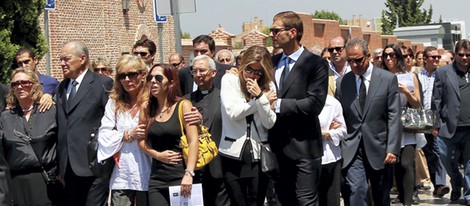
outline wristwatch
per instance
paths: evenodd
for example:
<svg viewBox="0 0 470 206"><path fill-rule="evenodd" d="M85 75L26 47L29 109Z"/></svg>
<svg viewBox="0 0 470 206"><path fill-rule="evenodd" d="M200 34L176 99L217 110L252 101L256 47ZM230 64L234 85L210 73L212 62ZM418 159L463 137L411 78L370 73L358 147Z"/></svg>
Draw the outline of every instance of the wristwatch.
<svg viewBox="0 0 470 206"><path fill-rule="evenodd" d="M195 176L195 175L194 171L193 171L186 169L185 172L188 173L193 177Z"/></svg>

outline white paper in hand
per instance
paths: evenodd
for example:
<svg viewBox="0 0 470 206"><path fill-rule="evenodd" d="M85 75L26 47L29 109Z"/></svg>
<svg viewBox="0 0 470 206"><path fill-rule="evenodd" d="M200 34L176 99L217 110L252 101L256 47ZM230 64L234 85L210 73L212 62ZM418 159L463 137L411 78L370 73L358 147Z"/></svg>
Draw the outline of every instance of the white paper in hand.
<svg viewBox="0 0 470 206"><path fill-rule="evenodd" d="M193 184L192 187L191 194L192 195L187 198L186 198L181 195L181 187L179 186L173 186L169 187L170 206L201 206L205 205L203 204L202 185L200 184Z"/></svg>

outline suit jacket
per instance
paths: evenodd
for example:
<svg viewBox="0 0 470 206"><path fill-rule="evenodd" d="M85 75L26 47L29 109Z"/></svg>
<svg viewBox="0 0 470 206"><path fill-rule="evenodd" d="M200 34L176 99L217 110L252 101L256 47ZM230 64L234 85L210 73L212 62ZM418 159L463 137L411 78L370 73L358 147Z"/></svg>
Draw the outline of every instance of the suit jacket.
<svg viewBox="0 0 470 206"><path fill-rule="evenodd" d="M57 100L56 98L58 133L58 153L60 174L64 176L68 161L74 173L79 176L94 176L88 166L87 151L87 146L91 136L92 129L100 126L102 117L104 114L105 108L108 98L108 93L112 88L113 82L111 78L100 75L90 71L85 71L86 73L69 107L67 101L66 93L70 80L69 78L64 79L56 89Z"/></svg>
<svg viewBox="0 0 470 206"><path fill-rule="evenodd" d="M343 168L347 167L351 162L355 156L361 141L363 142L365 153L368 158L370 164L376 171L384 168L384 161L387 153L399 154L402 130L402 126L400 117L401 113L397 76L385 70L374 67L371 74L370 82L363 113L361 110L356 90L356 76L352 71L337 79L337 89L335 95L337 99L341 102L343 109L343 113L347 127L347 135L342 142L342 156L344 160L343 164Z"/></svg>
<svg viewBox="0 0 470 206"><path fill-rule="evenodd" d="M211 135L211 137L218 147L220 142L222 130L221 106L220 97L220 90L216 88L212 88L214 89L205 97L207 104L202 104L201 101L203 98L202 93L198 90L189 94L185 95L184 98L189 99L193 104L200 112L204 114L204 120L203 124L209 128L209 132ZM221 166L220 155L218 155L207 165L213 178L222 178L222 168Z"/></svg>
<svg viewBox="0 0 470 206"><path fill-rule="evenodd" d="M0 205L11 205L10 186L10 170L7 162L4 156L3 147L0 140ZM4 85L0 85L0 113L3 112L6 106L6 96L8 93L8 86Z"/></svg>
<svg viewBox="0 0 470 206"><path fill-rule="evenodd" d="M183 95L189 94L193 92L193 88L194 82L193 77L190 72L192 70L192 66L189 66L182 69L178 72L178 75L180 83L180 87ZM215 77L213 81L214 86L219 89L221 88L221 84L222 76L226 73L224 72L232 67L233 66L217 63L219 62L215 62L217 72Z"/></svg>
<svg viewBox="0 0 470 206"><path fill-rule="evenodd" d="M282 100L280 108L280 113L277 114L277 120L274 126L269 132L269 142L271 147L275 153L284 153L289 159L312 158L318 158L322 156L323 152L321 134L321 130L318 117L326 101L328 82L328 65L327 61L318 56L311 53L305 49L297 61L292 68L280 91L278 91L278 98ZM277 66L281 58L283 53L273 56L273 64Z"/></svg>
<svg viewBox="0 0 470 206"><path fill-rule="evenodd" d="M456 68L453 63L452 64L442 67L435 71L436 74L434 84L433 94L432 98L431 109L435 110L437 115L437 119L435 127L439 129L438 137L452 138L454 135L457 127L459 112L460 114L460 98L461 100L459 85L459 78L455 70Z"/></svg>

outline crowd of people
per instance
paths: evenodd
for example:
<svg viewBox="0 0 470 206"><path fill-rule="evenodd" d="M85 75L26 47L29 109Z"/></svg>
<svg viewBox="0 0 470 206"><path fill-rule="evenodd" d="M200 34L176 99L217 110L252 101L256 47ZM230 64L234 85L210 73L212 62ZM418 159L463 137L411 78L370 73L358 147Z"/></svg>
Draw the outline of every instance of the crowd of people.
<svg viewBox="0 0 470 206"><path fill-rule="evenodd" d="M251 46L237 56L226 48L216 53L214 40L209 35L201 35L193 39L194 59L189 63L178 53L170 55L168 64L155 62L156 45L149 39L137 40L130 54L121 55L113 69L107 57L98 57L92 61L85 42L71 41L64 44L60 53L60 64L65 78L60 82L37 71L38 58L31 49L21 48L15 56L17 67L12 72L10 85L1 88L0 145L0 205L138 205L170 205L169 186L181 186L182 197L191 196L193 184L202 183L204 205L212 206L279 205L318 205L339 206L342 200L345 206L386 205L399 202L404 205L419 204L418 190L433 190L433 196L440 198L449 193L451 201L456 202L463 196L466 205L470 205L470 152L470 110L463 105L470 104L470 85L468 76L470 65L470 40L458 40L453 51L444 51L432 46L416 52L409 47L391 44L381 48L370 48L365 40L359 38L345 39L341 36L332 38L327 47L305 48L300 42L304 33L301 18L291 10L275 14L270 30L274 50L271 54L265 47ZM219 149L219 154L204 168L196 170L198 155L198 127L205 125ZM435 122L431 130L403 130L402 116L407 109L434 110ZM98 136L97 162L109 159L115 161L111 174L95 176L90 169L87 155L88 143L94 130ZM278 166L276 176L268 175L261 170L260 145L267 146L275 155ZM189 152L184 158L180 142L183 133L187 137ZM398 198L390 199L390 192L397 190ZM446 174L450 177L450 188L446 183ZM463 164L464 174L459 170Z"/></svg>

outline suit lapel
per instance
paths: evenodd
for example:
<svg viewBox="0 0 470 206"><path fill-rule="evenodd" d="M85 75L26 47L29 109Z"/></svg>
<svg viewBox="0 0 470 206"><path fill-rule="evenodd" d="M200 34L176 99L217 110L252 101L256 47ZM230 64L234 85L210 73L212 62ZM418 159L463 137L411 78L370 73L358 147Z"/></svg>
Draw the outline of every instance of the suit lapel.
<svg viewBox="0 0 470 206"><path fill-rule="evenodd" d="M371 101L375 98L373 98L380 87L383 80L382 79L380 73L376 72L377 69L374 67L372 71L371 76L369 87L369 91L367 93L366 100L364 108L363 116L366 116L367 112L368 111L371 104Z"/></svg>
<svg viewBox="0 0 470 206"><path fill-rule="evenodd" d="M284 96L288 89L301 73L302 71L302 69L297 68L305 64L306 58L305 56L308 51L305 49L300 56L293 66L290 70L286 80L283 83L280 93L281 98L283 96Z"/></svg>
<svg viewBox="0 0 470 206"><path fill-rule="evenodd" d="M277 65L278 65L280 60L282 56L282 52L281 54L274 55L272 58L273 66L273 75L275 76L276 71L277 69ZM277 83L276 78L274 78L275 86L276 86L276 90L278 94L278 96L280 96L279 93L280 93L279 88L278 81Z"/></svg>
<svg viewBox="0 0 470 206"><path fill-rule="evenodd" d="M91 84L94 80L93 79L93 73L90 71L85 71L86 73L74 97L69 104L70 106L67 110L67 112L69 112L81 101L92 88Z"/></svg>
<svg viewBox="0 0 470 206"><path fill-rule="evenodd" d="M450 81L449 82L451 83L452 87L456 93L459 101L460 99L460 94L459 83L459 79L456 72L454 71L450 71L452 72L446 72L446 74L448 77ZM454 68L452 67L449 69L453 70Z"/></svg>
<svg viewBox="0 0 470 206"><path fill-rule="evenodd" d="M344 77L344 85L355 85L353 86L342 87L344 88L343 96L344 95L348 97L345 99L351 100L352 103L354 107L358 114L362 114L361 108L360 107L357 93L356 76L352 73L348 74L345 75L348 75Z"/></svg>

